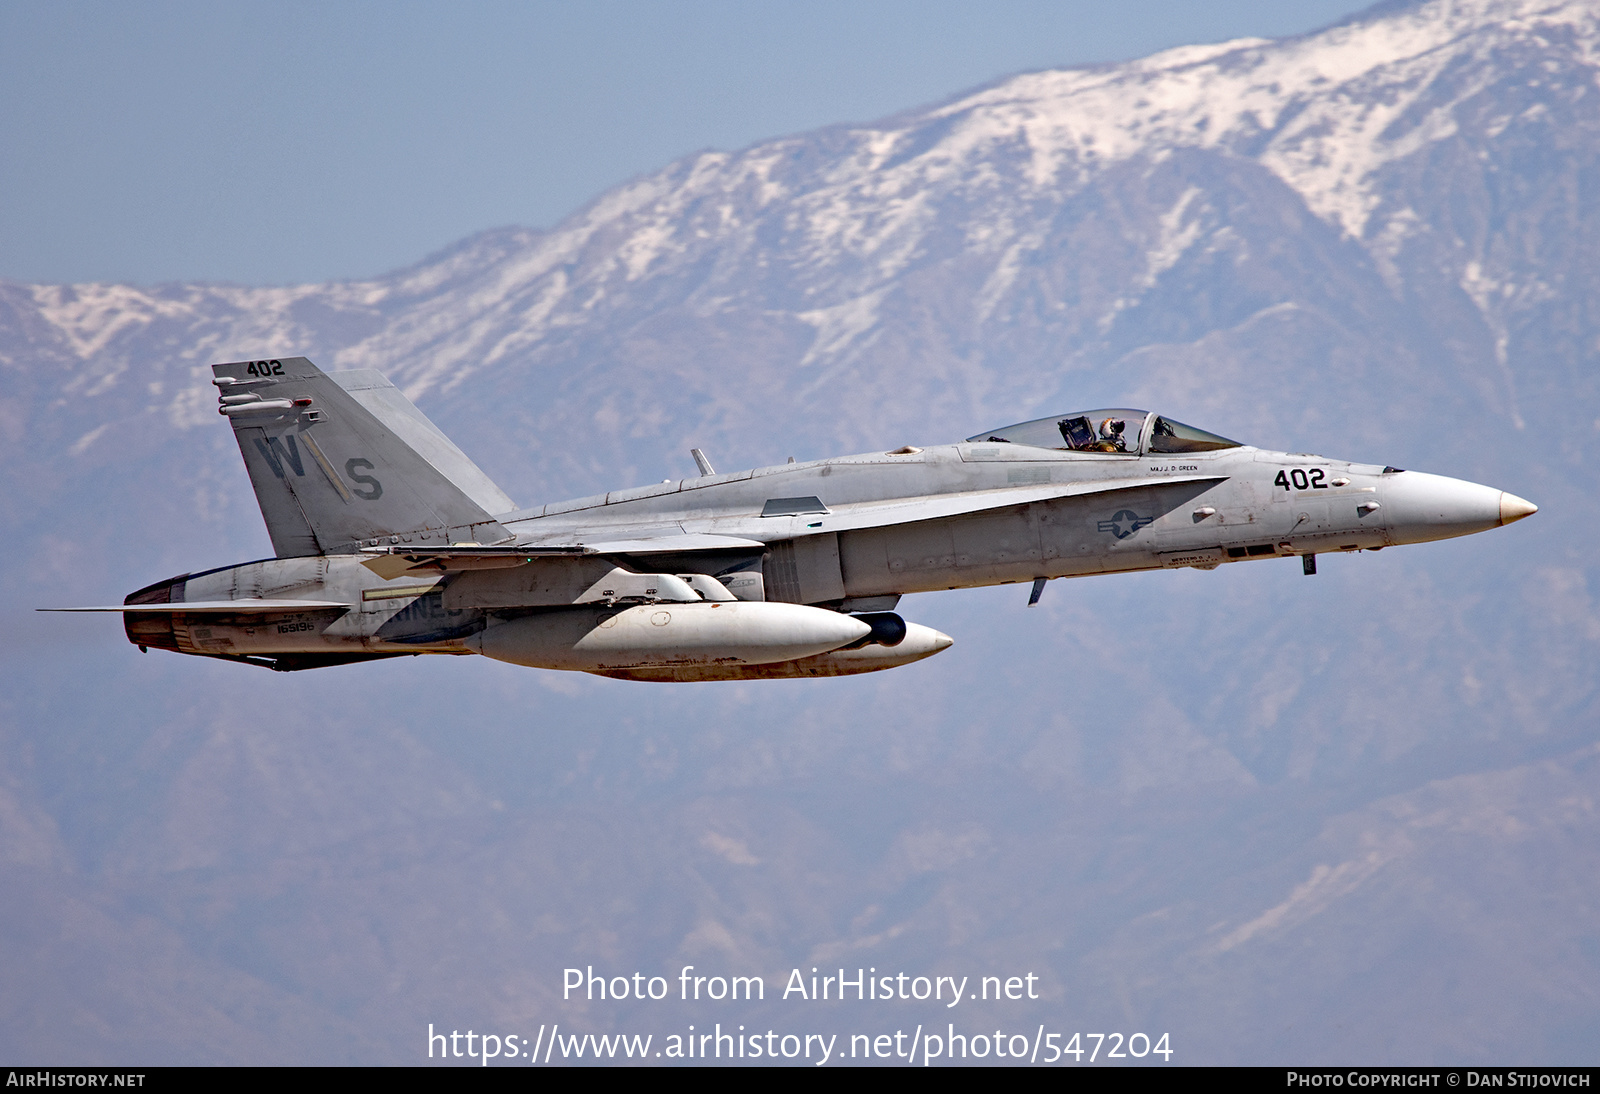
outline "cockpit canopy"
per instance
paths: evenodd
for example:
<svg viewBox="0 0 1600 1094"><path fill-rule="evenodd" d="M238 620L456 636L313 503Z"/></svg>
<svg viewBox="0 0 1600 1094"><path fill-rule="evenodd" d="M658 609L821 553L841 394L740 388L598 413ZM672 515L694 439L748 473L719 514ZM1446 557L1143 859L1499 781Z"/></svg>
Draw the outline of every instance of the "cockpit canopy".
<svg viewBox="0 0 1600 1094"><path fill-rule="evenodd" d="M968 442L1003 442L1090 453L1131 454L1171 454L1204 452L1239 447L1240 443L1143 410L1111 408L1057 415L1008 426L968 438Z"/></svg>

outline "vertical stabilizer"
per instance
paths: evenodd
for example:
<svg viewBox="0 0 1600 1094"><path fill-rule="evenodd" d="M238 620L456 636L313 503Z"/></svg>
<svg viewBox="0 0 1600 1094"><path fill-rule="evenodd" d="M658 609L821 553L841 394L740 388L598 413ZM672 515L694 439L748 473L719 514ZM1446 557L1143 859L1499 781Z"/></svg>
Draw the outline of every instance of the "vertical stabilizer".
<svg viewBox="0 0 1600 1094"><path fill-rule="evenodd" d="M278 557L350 552L374 543L497 543L510 537L488 511L510 511L511 501L399 392L378 374L364 369L350 382L360 390L353 394L302 357L213 365L224 413L230 420Z"/></svg>

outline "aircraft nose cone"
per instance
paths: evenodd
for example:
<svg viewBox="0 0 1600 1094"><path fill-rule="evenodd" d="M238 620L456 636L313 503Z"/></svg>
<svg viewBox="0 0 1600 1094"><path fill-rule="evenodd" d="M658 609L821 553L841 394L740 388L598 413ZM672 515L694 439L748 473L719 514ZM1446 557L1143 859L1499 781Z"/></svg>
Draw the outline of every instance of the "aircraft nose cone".
<svg viewBox="0 0 1600 1094"><path fill-rule="evenodd" d="M1538 511L1538 507L1522 498L1503 491L1500 498L1500 524L1505 525L1532 515Z"/></svg>
<svg viewBox="0 0 1600 1094"><path fill-rule="evenodd" d="M1389 535L1395 543L1417 543L1471 534L1499 526L1504 523L1502 512L1504 493L1491 487L1456 479L1413 471L1402 471L1386 477L1382 489L1383 512L1387 512Z"/></svg>

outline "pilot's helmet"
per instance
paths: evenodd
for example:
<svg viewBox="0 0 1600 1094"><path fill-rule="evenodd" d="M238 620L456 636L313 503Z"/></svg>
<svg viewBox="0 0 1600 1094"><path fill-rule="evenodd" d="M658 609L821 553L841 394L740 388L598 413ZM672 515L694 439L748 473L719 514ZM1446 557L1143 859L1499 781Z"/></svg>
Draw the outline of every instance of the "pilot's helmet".
<svg viewBox="0 0 1600 1094"><path fill-rule="evenodd" d="M1123 435L1125 428L1125 420L1108 418L1101 423L1101 434L1108 438Z"/></svg>

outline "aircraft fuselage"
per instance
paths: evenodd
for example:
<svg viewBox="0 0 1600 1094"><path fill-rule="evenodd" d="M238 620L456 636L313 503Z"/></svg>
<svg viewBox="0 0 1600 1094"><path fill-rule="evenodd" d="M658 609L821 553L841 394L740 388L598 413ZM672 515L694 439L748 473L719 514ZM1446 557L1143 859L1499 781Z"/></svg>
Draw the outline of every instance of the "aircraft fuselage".
<svg viewBox="0 0 1600 1094"><path fill-rule="evenodd" d="M762 600L858 611L888 610L902 594L1070 577L1365 550L1469 534L1515 519L1501 491L1452 479L1320 457L1239 448L1174 457L1082 453L978 442L852 456L673 481L505 514L498 520L524 544L614 540L670 523L683 531L759 539L764 548L688 554L635 552L627 561L642 572L713 573L740 566L761 577ZM537 568L417 569L386 579L373 571L369 554L270 559L196 574L152 587L179 601L217 602L245 598L290 598L343 604L265 618L212 611L127 617L131 641L189 652L251 657L477 652L472 643L496 614L571 610L616 561L595 556L543 560ZM885 524L884 501L904 498L913 513L931 499L960 499L1015 491L1017 503L944 517ZM1075 487L1093 492L1023 500L1026 496ZM873 523L862 528L851 506L871 505ZM626 601L600 599L582 610L602 613ZM785 508L813 511L761 516Z"/></svg>
<svg viewBox="0 0 1600 1094"><path fill-rule="evenodd" d="M1319 553L1357 551L1469 534L1530 515L1534 505L1489 487L1384 466L1259 450L1149 411L1113 408L1035 419L945 445L903 448L718 475L696 448L696 477L521 510L384 377L371 369L325 375L304 357L213 365L220 414L229 419L278 558L178 577L137 591L117 609L134 644L293 670L405 654L479 654L516 664L663 682L845 675L896 667L940 652L952 639L893 613L901 595L1031 581L1031 605L1051 579L1299 555L1309 575Z"/></svg>

